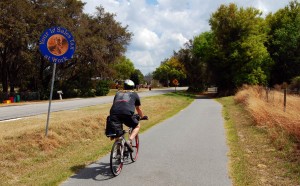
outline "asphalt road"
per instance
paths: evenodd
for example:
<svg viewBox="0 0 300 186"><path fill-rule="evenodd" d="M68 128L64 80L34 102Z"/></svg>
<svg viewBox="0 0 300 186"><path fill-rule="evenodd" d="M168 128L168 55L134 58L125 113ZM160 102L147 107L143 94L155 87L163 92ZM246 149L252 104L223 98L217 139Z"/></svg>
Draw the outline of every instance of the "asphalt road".
<svg viewBox="0 0 300 186"><path fill-rule="evenodd" d="M48 113L48 111L49 101L46 101L42 103L26 104L27 105L14 106L16 105L11 106L9 105L0 107L0 121L30 116ZM56 102L52 101L51 106L51 112L55 112L64 110L68 110L89 106L100 104L108 103L112 103L113 99L114 96L104 96L106 97L88 98L67 100L57 101ZM161 94L164 94L168 92L174 91L174 88L169 88L167 89L152 89L152 91L148 91L142 92L139 93L140 97L153 96ZM177 89L181 90L185 90L187 88L185 87L178 87Z"/></svg>
<svg viewBox="0 0 300 186"><path fill-rule="evenodd" d="M228 175L228 159L226 155L228 150L225 140L224 121L221 112L222 107L219 103L211 99L196 99L192 104L174 116L157 125L140 135L140 148L139 159L134 163L129 163L124 166L120 175L114 178L110 172L109 163L109 155L90 165L61 184L64 186L79 186L86 185L91 186L95 185L122 186L132 185L151 186L221 186L227 186L232 185L231 181Z"/></svg>

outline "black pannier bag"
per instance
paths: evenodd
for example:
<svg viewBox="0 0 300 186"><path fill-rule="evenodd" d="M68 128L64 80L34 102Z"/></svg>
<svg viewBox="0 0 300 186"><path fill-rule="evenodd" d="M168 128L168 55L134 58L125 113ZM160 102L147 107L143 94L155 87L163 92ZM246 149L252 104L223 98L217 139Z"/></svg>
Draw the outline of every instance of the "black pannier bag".
<svg viewBox="0 0 300 186"><path fill-rule="evenodd" d="M119 123L111 120L109 115L106 120L106 124L105 135L108 137L118 137L122 135L123 133L123 127L122 123Z"/></svg>

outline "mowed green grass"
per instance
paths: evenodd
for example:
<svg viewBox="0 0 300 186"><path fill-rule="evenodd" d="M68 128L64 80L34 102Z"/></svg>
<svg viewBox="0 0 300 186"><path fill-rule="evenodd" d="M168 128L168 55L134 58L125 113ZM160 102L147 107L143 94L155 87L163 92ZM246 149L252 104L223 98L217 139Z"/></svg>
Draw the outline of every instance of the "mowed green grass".
<svg viewBox="0 0 300 186"><path fill-rule="evenodd" d="M106 116L107 118L111 104L103 104L74 110L51 113L48 136L49 137L45 137L45 125L47 115L41 115L25 118L20 120L4 122L0 123L0 175L1 185L57 185L69 177L80 169L109 153L112 143L104 134ZM194 99L181 93L171 93L171 94L142 98L142 108L145 114L149 116L149 121L142 121L141 133L154 125L167 118L172 116L190 104Z"/></svg>

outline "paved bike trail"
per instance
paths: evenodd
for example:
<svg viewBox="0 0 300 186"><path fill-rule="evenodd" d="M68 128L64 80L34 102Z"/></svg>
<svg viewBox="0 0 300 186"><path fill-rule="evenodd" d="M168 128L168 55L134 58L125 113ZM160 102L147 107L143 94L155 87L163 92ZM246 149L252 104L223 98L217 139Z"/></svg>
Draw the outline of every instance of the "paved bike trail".
<svg viewBox="0 0 300 186"><path fill-rule="evenodd" d="M228 160L227 155L228 149L225 137L224 122L221 111L222 107L219 103L211 99L196 99L186 108L173 117L162 122L140 135L140 149L139 158L137 162L124 165L122 172L119 176L113 177L110 172L108 155L93 164L92 164L62 183L63 186L90 185L107 185L122 186L126 185L163 186L175 186L179 185L190 186L225 186L232 185L231 181L228 175Z"/></svg>

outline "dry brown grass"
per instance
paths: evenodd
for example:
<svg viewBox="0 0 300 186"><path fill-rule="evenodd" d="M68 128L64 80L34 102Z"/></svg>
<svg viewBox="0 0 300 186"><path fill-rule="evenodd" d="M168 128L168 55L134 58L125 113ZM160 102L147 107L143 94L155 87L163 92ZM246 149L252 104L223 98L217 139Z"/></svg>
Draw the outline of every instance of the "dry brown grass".
<svg viewBox="0 0 300 186"><path fill-rule="evenodd" d="M297 153L294 153L286 149L278 150L270 138L267 127L257 126L253 120L249 112L245 110L243 105L235 103L233 97L224 97L217 100L224 104L223 110L225 121L226 119L225 125L227 133L227 142L230 148L228 155L230 158L229 169L231 178L234 186L243 186L247 185L256 186L293 186L300 185L300 159L297 160Z"/></svg>
<svg viewBox="0 0 300 186"><path fill-rule="evenodd" d="M272 156L262 155L261 156L271 167L273 171L279 173L274 175L280 175L281 180L288 179L296 181L296 185L300 185L300 97L293 95L287 95L287 102L285 112L283 103L284 99L283 93L279 91L272 91L267 98L265 89L258 86L244 86L234 97L235 101L242 104L247 111L256 126L255 128L260 130L266 133L267 138L271 144L270 149L274 148L274 152ZM257 151L263 151L265 147L260 147L260 144L254 144L255 147L259 147ZM274 179L278 181L272 185L280 185L278 180ZM266 171L269 175L273 175L270 171ZM289 183L284 185L290 185Z"/></svg>
<svg viewBox="0 0 300 186"><path fill-rule="evenodd" d="M71 175L80 168L106 154L110 150L112 142L104 135L105 120L109 112L111 104L101 105L83 108L75 110L51 113L48 136L49 137L45 137L46 114L32 117L28 117L20 120L10 121L0 123L0 185L56 185ZM142 99L143 109L144 113L148 115L151 120L142 122L142 130L146 129L169 116L174 114L191 102L191 99L181 96L158 96Z"/></svg>
<svg viewBox="0 0 300 186"><path fill-rule="evenodd" d="M51 114L48 137L45 136L46 115L42 115L25 118L20 120L0 123L0 155L0 167L1 165L0 174L1 180L8 185L12 185L17 183L23 185L29 185L26 180L31 176L28 173L39 175L37 171L47 171L47 167L53 166L57 166L55 162L55 158L60 157L61 151L71 145L78 144L78 145L83 144L87 141L96 140L96 136L101 136L101 133L104 129L104 120L105 114L101 115L100 113L107 113L107 109L108 105L102 105L89 110L88 108L77 110L52 113ZM35 177L35 181L31 180L33 183L38 180Z"/></svg>
<svg viewBox="0 0 300 186"><path fill-rule="evenodd" d="M275 139L280 134L275 131L282 130L295 137L298 142L300 142L300 97L293 95L287 95L287 103L285 112L284 110L284 96L282 92L277 91L273 91L269 94L269 98L267 102L266 91L263 87L255 86L244 86L234 97L235 101L242 103L252 116L256 124L261 126L270 128L273 133Z"/></svg>

